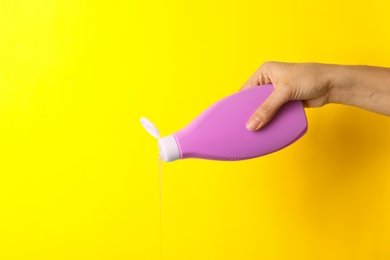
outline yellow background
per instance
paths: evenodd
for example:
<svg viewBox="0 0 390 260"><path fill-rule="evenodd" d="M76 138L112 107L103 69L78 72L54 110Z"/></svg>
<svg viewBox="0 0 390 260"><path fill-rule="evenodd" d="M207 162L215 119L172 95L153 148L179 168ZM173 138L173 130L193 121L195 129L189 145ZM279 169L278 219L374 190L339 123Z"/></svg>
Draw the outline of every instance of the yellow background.
<svg viewBox="0 0 390 260"><path fill-rule="evenodd" d="M156 142L140 127L139 118L144 116L153 121L164 135L177 131L215 101L238 90L261 63L268 60L297 62L310 61L346 64L366 64L390 67L389 1L311 1L307 0L255 1L176 1L2 0L0 4L0 259L160 259L159 187ZM308 109L309 132L297 143L277 153L256 159L234 163L196 160L185 160L163 165L163 259L390 259L390 118L338 104L317 109Z"/></svg>

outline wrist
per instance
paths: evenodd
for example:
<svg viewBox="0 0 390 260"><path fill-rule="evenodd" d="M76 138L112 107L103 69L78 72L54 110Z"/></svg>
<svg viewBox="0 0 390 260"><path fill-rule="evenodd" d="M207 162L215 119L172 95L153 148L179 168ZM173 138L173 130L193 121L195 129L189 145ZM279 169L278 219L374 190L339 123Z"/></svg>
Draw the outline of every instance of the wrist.
<svg viewBox="0 0 390 260"><path fill-rule="evenodd" d="M344 66L340 65L334 68L334 74L331 81L332 86L330 89L329 103L336 103L354 106L357 107L386 115L390 115L390 106L389 102L390 98L390 69L386 68L367 66Z"/></svg>
<svg viewBox="0 0 390 260"><path fill-rule="evenodd" d="M328 103L336 103L340 104L351 105L353 98L354 92L353 90L357 79L355 74L354 76L354 71L351 66L343 65L328 65L327 72L329 91L329 98Z"/></svg>

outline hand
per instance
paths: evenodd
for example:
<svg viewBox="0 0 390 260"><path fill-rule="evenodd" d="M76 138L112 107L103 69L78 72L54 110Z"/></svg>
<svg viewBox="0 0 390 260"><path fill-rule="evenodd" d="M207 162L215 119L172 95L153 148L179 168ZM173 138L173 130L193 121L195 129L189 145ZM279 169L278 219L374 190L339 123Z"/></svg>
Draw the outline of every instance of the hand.
<svg viewBox="0 0 390 260"><path fill-rule="evenodd" d="M302 100L305 107L319 107L328 103L332 86L330 78L332 67L337 65L330 65L314 63L292 63L266 62L253 74L240 90L264 84L273 84L275 90L253 114L247 123L248 130L257 130L264 126L269 122L280 107L286 102L290 100Z"/></svg>

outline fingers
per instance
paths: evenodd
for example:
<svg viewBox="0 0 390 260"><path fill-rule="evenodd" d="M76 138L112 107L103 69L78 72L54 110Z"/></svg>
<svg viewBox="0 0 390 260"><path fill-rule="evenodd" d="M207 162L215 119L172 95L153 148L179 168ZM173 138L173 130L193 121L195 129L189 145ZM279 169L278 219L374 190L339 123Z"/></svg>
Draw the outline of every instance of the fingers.
<svg viewBox="0 0 390 260"><path fill-rule="evenodd" d="M264 63L245 83L240 89L239 91L259 85L272 83L270 79L267 74L266 70L265 70L267 63Z"/></svg>
<svg viewBox="0 0 390 260"><path fill-rule="evenodd" d="M245 83L240 89L239 91L241 91L248 88L252 87L260 85L259 84L259 73L260 73L258 69Z"/></svg>
<svg viewBox="0 0 390 260"><path fill-rule="evenodd" d="M254 113L247 122L246 126L248 130L254 131L259 129L263 127L270 121L277 111L285 102L289 101L291 96L289 92L290 92L288 88L283 87L279 87L274 90L271 94L264 102Z"/></svg>
<svg viewBox="0 0 390 260"><path fill-rule="evenodd" d="M280 107L286 102L290 100L292 96L291 91L287 86L282 86L285 84L280 84L278 77L275 77L275 73L279 73L279 72L283 67L285 63L273 62L264 62L259 68L247 81L241 88L240 91L246 89L256 86L266 84L274 84L275 90L271 94L257 110L253 114L248 121L246 125L248 130L254 131L259 129L265 126L272 118Z"/></svg>

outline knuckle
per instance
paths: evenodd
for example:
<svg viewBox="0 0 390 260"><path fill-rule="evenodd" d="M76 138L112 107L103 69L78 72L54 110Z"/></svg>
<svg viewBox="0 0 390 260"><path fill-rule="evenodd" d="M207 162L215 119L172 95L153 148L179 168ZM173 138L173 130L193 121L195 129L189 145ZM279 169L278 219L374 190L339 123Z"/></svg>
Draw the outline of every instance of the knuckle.
<svg viewBox="0 0 390 260"><path fill-rule="evenodd" d="M255 114L263 121L268 120L266 119L270 116L271 112L271 109L269 105L265 104L261 105L258 109Z"/></svg>
<svg viewBox="0 0 390 260"><path fill-rule="evenodd" d="M273 62L269 61L264 62L259 68L258 71L261 72L269 71L271 69Z"/></svg>
<svg viewBox="0 0 390 260"><path fill-rule="evenodd" d="M274 61L267 61L263 63L261 67L267 67L268 68L276 64L276 62Z"/></svg>
<svg viewBox="0 0 390 260"><path fill-rule="evenodd" d="M269 113L269 110L265 109L261 107L253 114L254 119L262 123L262 124L266 124L271 116Z"/></svg>
<svg viewBox="0 0 390 260"><path fill-rule="evenodd" d="M259 122L264 122L265 120L265 118L263 114L262 114L258 111L257 111L252 115L252 119L253 119Z"/></svg>

